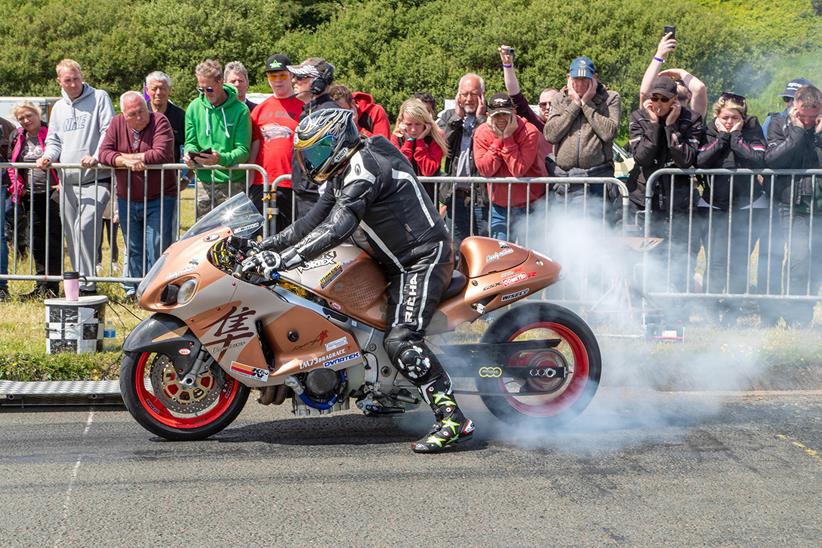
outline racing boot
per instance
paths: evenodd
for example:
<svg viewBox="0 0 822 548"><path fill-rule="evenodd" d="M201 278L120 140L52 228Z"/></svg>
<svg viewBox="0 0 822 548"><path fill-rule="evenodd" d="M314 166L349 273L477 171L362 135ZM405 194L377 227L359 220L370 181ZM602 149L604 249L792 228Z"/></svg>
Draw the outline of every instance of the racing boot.
<svg viewBox="0 0 822 548"><path fill-rule="evenodd" d="M420 388L420 392L433 410L436 420L429 433L413 444L412 448L415 453L437 453L471 438L475 429L473 421L465 416L459 408L453 395L448 377L444 376L436 379L426 386Z"/></svg>

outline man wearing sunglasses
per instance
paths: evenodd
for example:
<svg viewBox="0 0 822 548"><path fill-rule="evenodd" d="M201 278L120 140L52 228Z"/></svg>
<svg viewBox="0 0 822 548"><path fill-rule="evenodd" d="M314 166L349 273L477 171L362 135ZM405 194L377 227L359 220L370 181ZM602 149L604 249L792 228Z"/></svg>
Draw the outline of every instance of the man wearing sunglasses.
<svg viewBox="0 0 822 548"><path fill-rule="evenodd" d="M292 77L286 66L291 64L289 57L283 54L275 54L268 57L265 66L265 72L268 83L273 95L257 106L251 113L252 133L251 156L257 164L264 168L271 184L278 176L292 173L292 149L293 133L298 123L304 103L295 96L292 84ZM276 191L276 203L278 210L276 224L277 232L281 231L293 221L292 201L293 197L291 180L287 179L278 183ZM262 212L262 174L257 174L249 193L253 202Z"/></svg>
<svg viewBox="0 0 822 548"><path fill-rule="evenodd" d="M188 107L186 113L186 134L184 162L191 169L203 165L208 166L219 165L226 168L248 161L251 136L251 126L248 109L237 97L237 91L233 86L224 84L222 68L219 62L209 59L199 64L195 70L199 95ZM197 170L197 217L203 215L236 193L246 191L246 172L241 170Z"/></svg>
<svg viewBox="0 0 822 548"><path fill-rule="evenodd" d="M629 175L628 186L634 211L645 209L646 182L654 171L668 167L687 169L695 164L699 147L704 137L705 131L701 116L684 107L677 99L677 84L671 77L657 77L649 87L647 95L640 108L631 114L629 126L630 146L636 162ZM668 239L670 234L668 245L673 246L672 261L670 269L673 290L685 290L685 264L679 264L689 256L687 245L689 224L688 219L699 198L697 189L688 176L664 176L654 190L651 204L653 225L655 234Z"/></svg>

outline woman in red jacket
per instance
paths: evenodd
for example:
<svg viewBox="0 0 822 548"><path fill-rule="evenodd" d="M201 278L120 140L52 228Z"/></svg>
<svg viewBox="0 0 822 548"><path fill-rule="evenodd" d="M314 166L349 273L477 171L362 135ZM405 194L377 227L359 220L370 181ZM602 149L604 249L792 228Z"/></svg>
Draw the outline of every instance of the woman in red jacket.
<svg viewBox="0 0 822 548"><path fill-rule="evenodd" d="M535 126L524 119L516 116L513 102L509 96L499 92L489 99L487 107L488 119L475 131L473 143L474 158L477 169L482 176L491 178L510 177L546 177L545 157L548 153L547 143ZM513 227L517 219L526 215L527 211L533 208L534 202L546 194L545 184L497 183L488 185L492 203L491 216L491 236L501 240L517 239Z"/></svg>
<svg viewBox="0 0 822 548"><path fill-rule="evenodd" d="M438 175L446 146L444 137L434 121L428 108L420 99L412 98L404 102L401 106L394 131L391 136L391 141L408 159L411 163L415 173L419 176L429 177ZM435 205L438 203L438 194L433 184L423 184L425 188Z"/></svg>

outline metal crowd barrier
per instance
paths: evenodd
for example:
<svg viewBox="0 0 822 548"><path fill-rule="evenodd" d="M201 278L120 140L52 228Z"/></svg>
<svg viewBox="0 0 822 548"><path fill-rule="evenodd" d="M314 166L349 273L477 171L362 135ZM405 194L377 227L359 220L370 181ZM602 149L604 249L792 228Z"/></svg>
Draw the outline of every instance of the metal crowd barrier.
<svg viewBox="0 0 822 548"><path fill-rule="evenodd" d="M812 302L822 300L819 292L822 279L822 169L801 170L701 169L666 169L655 171L647 181L644 212L644 236L664 239L658 253L643 255L642 274L642 291L650 297L704 299L750 299L759 301ZM720 194L726 190L728 200L720 200ZM680 195L674 199L665 199L675 193Z"/></svg>
<svg viewBox="0 0 822 548"><path fill-rule="evenodd" d="M83 256L88 253L88 241L98 245L90 251L95 265L94 271L80 272L90 282L139 282L142 278L128 275L115 275L120 266L119 249L113 224L102 222L113 217L117 201L117 182L114 168L103 166L84 168L79 164L54 163L46 171L46 193L32 194L32 184L30 179L21 202L13 204L7 190L0 201L0 229L8 242L8 273L0 274L0 280L35 280L39 282L58 282L66 269L78 269ZM163 198L175 198L173 205L159 199L160 225L155 227L160 233L165 247L177 239L181 233L207 211L239 191L244 191L251 196L267 220L263 228L264 236L271 230L273 212L268 201L270 186L265 170L256 164L241 164L227 168L219 166L198 166L196 170L190 170L183 164L146 165L143 173L160 170L160 186ZM229 183L198 183L192 172L201 170L210 171L222 170L231 174L237 171L245 172L245 181ZM148 214L146 194L148 179L144 176L142 200L131 201L133 171L128 170L126 210L117 212L122 219L132 213L132 207L142 206L142 222L146 225ZM64 229L67 205L77 210L74 234L89 231L86 238L74 239L74 260L71 259ZM194 183L193 209L182 212L181 193ZM35 163L0 163L0 172L5 180L8 169L36 169ZM140 261L143 272L148 271L146 238L144 237ZM101 245L104 227L108 229L108 255L106 264ZM74 184L74 180L79 181L84 171L94 171L94 182ZM35 216L40 220L36 231L43 234L42 248L35 239ZM173 177L176 190L167 194L166 177ZM28 269L17 261L24 250L28 255ZM166 223L168 206L174 208L171 228ZM263 185L253 185L252 173L260 173ZM47 241L51 238L59 238L59 254L56 248ZM125 248L122 252L124 258L128 248L128 234L123 234ZM39 262L44 274L35 274L35 261ZM109 194L108 203L101 203L97 197ZM109 276L97 270L107 265ZM55 232L52 225L57 220L61 228ZM82 216L90 208L94 208L91 216ZM59 181L54 180L52 169L57 173ZM33 244L37 245L40 253L34 253ZM67 201L67 191L72 193L72 198ZM34 205L40 201L37 213ZM26 225L20 222L27 218Z"/></svg>

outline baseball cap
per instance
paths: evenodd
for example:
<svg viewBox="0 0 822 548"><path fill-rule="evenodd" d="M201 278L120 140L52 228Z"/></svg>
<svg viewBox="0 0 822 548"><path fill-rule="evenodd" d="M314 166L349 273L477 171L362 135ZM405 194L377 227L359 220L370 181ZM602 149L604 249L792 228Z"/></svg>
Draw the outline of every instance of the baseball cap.
<svg viewBox="0 0 822 548"><path fill-rule="evenodd" d="M797 78L788 82L783 93L778 96L787 99L792 99L795 95L796 91L801 87L809 85L812 85L810 81L804 78Z"/></svg>
<svg viewBox="0 0 822 548"><path fill-rule="evenodd" d="M572 77L583 77L592 79L596 71L595 67L591 59L586 56L580 56L573 59L570 66L569 75Z"/></svg>
<svg viewBox="0 0 822 548"><path fill-rule="evenodd" d="M296 76L301 76L318 77L328 64L323 58L309 58L299 65L288 65L287 70Z"/></svg>
<svg viewBox="0 0 822 548"><path fill-rule="evenodd" d="M660 95L668 99L669 99L677 95L677 86L676 81L669 77L656 77L652 82L647 96L655 95L653 94Z"/></svg>
<svg viewBox="0 0 822 548"><path fill-rule="evenodd" d="M499 92L493 95L487 102L487 109L489 117L499 114L505 113L508 114L513 114L515 108L512 99L507 94Z"/></svg>
<svg viewBox="0 0 822 548"><path fill-rule="evenodd" d="M291 62L288 56L284 54L273 54L267 58L264 69L266 73L267 72L283 71L288 70L287 66L291 64Z"/></svg>

